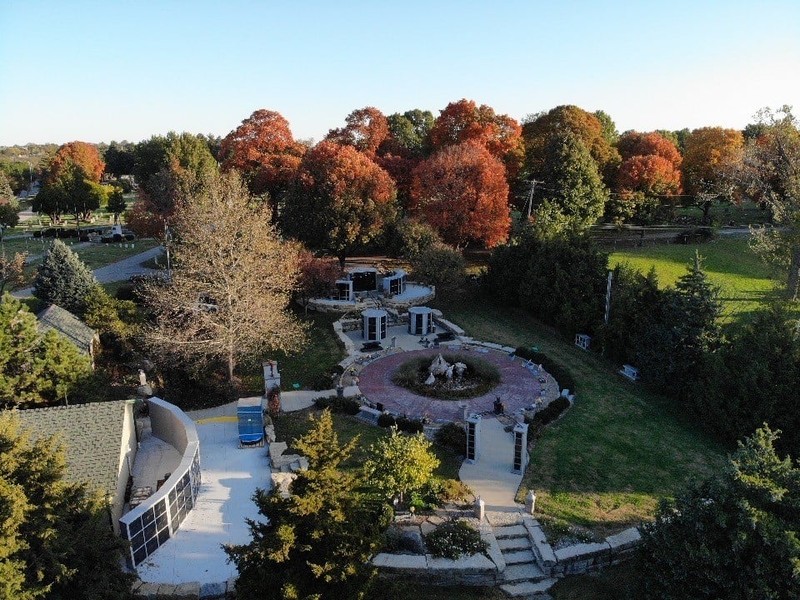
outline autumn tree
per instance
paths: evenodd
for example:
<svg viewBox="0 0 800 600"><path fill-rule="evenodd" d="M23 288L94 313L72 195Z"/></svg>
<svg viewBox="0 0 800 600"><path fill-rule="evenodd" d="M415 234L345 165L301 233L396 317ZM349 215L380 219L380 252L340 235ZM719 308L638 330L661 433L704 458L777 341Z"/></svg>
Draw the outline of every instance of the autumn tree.
<svg viewBox="0 0 800 600"><path fill-rule="evenodd" d="M0 534L0 600L26 600L68 598L79 600L124 600L130 597L130 589L134 576L122 568L123 541L111 531L103 501L81 485L65 481L66 465L63 448L52 439L32 440L19 426L18 418L10 411L2 411L0 415Z"/></svg>
<svg viewBox="0 0 800 600"><path fill-rule="evenodd" d="M276 111L261 109L256 111L223 139L220 150L221 166L223 171L234 169L240 172L246 181L251 192L256 195L268 194L273 212L273 219L277 214L278 201L293 179L306 150L305 146L294 139L288 121Z"/></svg>
<svg viewBox="0 0 800 600"><path fill-rule="evenodd" d="M364 494L365 482L359 473L342 468L342 463L352 455L357 439L344 444L339 441L330 412L326 410L316 420L311 416L312 428L292 445L309 460L308 470L298 472L297 477L290 485L288 497L283 497L278 490L257 490L254 499L262 519L248 521L252 539L246 544L225 547L229 558L236 566L239 575L236 584L237 596L245 598L283 599L353 600L363 597L363 591L374 573L370 560L380 546L381 534L391 521L391 510L382 500Z"/></svg>
<svg viewBox="0 0 800 600"><path fill-rule="evenodd" d="M5 248L0 249L0 296L5 291L6 287L13 288L20 286L25 282L25 277L24 268L26 263L27 253L16 253L10 257L6 255Z"/></svg>
<svg viewBox="0 0 800 600"><path fill-rule="evenodd" d="M389 127L387 119L376 107L366 107L352 112L346 117L346 127L330 130L325 139L344 145L352 146L374 160L377 150L389 134Z"/></svg>
<svg viewBox="0 0 800 600"><path fill-rule="evenodd" d="M617 146L623 160L617 175L616 186L616 195L609 200L606 209L606 216L616 221L623 221L635 215L644 221L650 220L657 209L664 201L671 202L673 196L681 192L681 156L674 143L658 133L642 133L632 131L624 133L619 139Z"/></svg>
<svg viewBox="0 0 800 600"><path fill-rule="evenodd" d="M760 255L787 271L787 294L790 299L797 300L800 295L800 129L790 107L785 106L778 110L765 109L759 112L754 134L748 141L740 168L734 172L736 187L749 198L767 205L772 213L773 222L778 226L768 231L761 229L756 230L752 245Z"/></svg>
<svg viewBox="0 0 800 600"><path fill-rule="evenodd" d="M464 99L451 103L441 111L428 135L433 152L452 146L470 142L483 147L493 156L504 163L509 181L519 172L524 156L524 147L521 135L522 131L518 122L507 115L497 115L493 109L486 105L477 106L474 101Z"/></svg>
<svg viewBox="0 0 800 600"><path fill-rule="evenodd" d="M296 350L304 338L302 326L288 312L287 307L296 285L298 270L296 249L281 240L272 225L268 207L255 204L240 176L235 173L206 177L191 195L180 199L174 218L175 240L172 246L174 260L171 280L164 282L149 282L144 295L156 322L147 332L147 339L160 357L197 368L220 362L225 365L229 380L233 380L236 365L245 357L269 350Z"/></svg>
<svg viewBox="0 0 800 600"><path fill-rule="evenodd" d="M609 140L607 129L608 125L600 121L597 116L573 105L562 105L554 108L547 112L529 116L523 121L522 132L525 149L525 169L529 176L540 180L548 162L549 148L554 138L560 138L569 133L576 137L588 151L606 185L612 185L620 159L619 153Z"/></svg>
<svg viewBox="0 0 800 600"><path fill-rule="evenodd" d="M104 171L105 165L96 146L85 142L75 141L60 146L50 161L47 180L51 181L60 177L68 167L77 167L82 170L86 178L94 182L99 182Z"/></svg>
<svg viewBox="0 0 800 600"><path fill-rule="evenodd" d="M12 190L9 182L4 172L0 171L0 241L2 238L3 232L5 228L13 227L17 225L19 221L19 204Z"/></svg>
<svg viewBox="0 0 800 600"><path fill-rule="evenodd" d="M413 174L411 212L418 215L435 228L446 242L457 247L463 247L470 243L478 243L490 248L507 240L510 223L510 212L508 202L508 190L503 163L482 146L471 142L445 147L418 166Z"/></svg>
<svg viewBox="0 0 800 600"><path fill-rule="evenodd" d="M778 599L800 599L800 541L796 533L800 528L800 470L789 457L779 458L773 446L779 434L765 425L740 444L722 474L679 493L675 499L662 501L657 511L655 522L645 525L638 570L639 597L665 600L691 598L724 598L733 600Z"/></svg>
<svg viewBox="0 0 800 600"><path fill-rule="evenodd" d="M580 138L570 133L551 138L546 149L545 160L540 172L543 183L534 200L534 221L533 226L538 235L545 238L583 232L593 225L602 215L608 196L608 190L604 185L596 163L588 149Z"/></svg>
<svg viewBox="0 0 800 600"><path fill-rule="evenodd" d="M310 150L304 157L288 195L282 219L283 230L313 248L327 249L337 256L342 267L348 254L355 248L371 241L382 232L385 226L394 216L396 191L390 176L368 157L351 146L344 146L331 141L323 141Z"/></svg>
<svg viewBox="0 0 800 600"><path fill-rule="evenodd" d="M300 272L298 290L298 294L303 305L308 309L308 301L312 298L326 296L334 289L335 281L341 274L340 264L334 259L318 257L308 250L301 250L298 259L298 264Z"/></svg>

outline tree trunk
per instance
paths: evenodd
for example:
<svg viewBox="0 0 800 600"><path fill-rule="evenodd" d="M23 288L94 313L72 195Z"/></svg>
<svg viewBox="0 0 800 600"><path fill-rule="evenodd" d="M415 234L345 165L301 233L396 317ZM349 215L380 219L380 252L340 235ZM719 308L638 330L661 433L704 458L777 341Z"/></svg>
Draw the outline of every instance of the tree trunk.
<svg viewBox="0 0 800 600"><path fill-rule="evenodd" d="M235 358L233 348L229 346L227 359L228 369L229 382L233 384L234 378Z"/></svg>
<svg viewBox="0 0 800 600"><path fill-rule="evenodd" d="M787 285L787 296L792 301L797 301L800 290L800 246L794 246L791 251L791 255Z"/></svg>
<svg viewBox="0 0 800 600"><path fill-rule="evenodd" d="M338 258L340 265L341 270L344 272L346 259L346 253L343 251L338 254Z"/></svg>

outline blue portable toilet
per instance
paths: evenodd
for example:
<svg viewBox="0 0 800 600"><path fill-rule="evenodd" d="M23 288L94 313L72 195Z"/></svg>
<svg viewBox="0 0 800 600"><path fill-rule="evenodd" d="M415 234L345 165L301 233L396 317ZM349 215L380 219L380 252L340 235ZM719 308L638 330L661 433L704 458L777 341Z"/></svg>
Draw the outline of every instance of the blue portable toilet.
<svg viewBox="0 0 800 600"><path fill-rule="evenodd" d="M240 447L253 445L264 446L265 438L263 406L263 399L260 397L252 397L238 399L237 408L239 443Z"/></svg>

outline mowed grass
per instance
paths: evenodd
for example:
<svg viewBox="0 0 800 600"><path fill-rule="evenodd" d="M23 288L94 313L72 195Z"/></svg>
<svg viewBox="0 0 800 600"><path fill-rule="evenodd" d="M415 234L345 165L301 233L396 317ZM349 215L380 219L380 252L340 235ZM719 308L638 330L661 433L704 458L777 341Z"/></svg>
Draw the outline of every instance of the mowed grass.
<svg viewBox="0 0 800 600"><path fill-rule="evenodd" d="M661 244L613 252L609 257L609 268L625 263L646 274L654 267L661 287L673 286L681 276L685 274L697 251L702 259L702 267L712 284L719 287L723 308L723 321L735 321L745 318L775 294L780 275L763 262L748 246L748 236L721 236L708 243L699 245Z"/></svg>
<svg viewBox="0 0 800 600"><path fill-rule="evenodd" d="M576 403L562 419L548 427L534 445L530 462L517 498L521 502L529 488L537 493L537 512L554 533L572 523L585 528L590 535L603 536L652 518L659 499L670 496L692 480L704 478L719 470L724 463L724 451L684 417L673 402L651 393L615 373L613 367L594 354L579 350L521 310L493 305L483 299L459 296L440 306L447 318L458 324L474 338L514 346L535 346L571 371L578 383Z"/></svg>

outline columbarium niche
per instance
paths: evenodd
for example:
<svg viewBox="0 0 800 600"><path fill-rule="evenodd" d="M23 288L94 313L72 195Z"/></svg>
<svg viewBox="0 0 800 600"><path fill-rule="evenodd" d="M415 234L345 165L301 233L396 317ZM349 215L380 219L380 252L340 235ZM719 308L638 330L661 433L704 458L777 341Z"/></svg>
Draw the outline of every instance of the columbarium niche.
<svg viewBox="0 0 800 600"><path fill-rule="evenodd" d="M388 314L385 310L379 309L371 309L363 312L363 326L362 337L369 342L379 342L387 338L387 328Z"/></svg>
<svg viewBox="0 0 800 600"><path fill-rule="evenodd" d="M383 293L384 295L389 297L399 295L404 293L406 288L406 282L407 274L401 268L384 276L382 281Z"/></svg>
<svg viewBox="0 0 800 600"><path fill-rule="evenodd" d="M408 333L412 335L426 335L434 332L434 326L432 316L432 309L424 306L413 306L408 309L409 322L408 320Z"/></svg>

